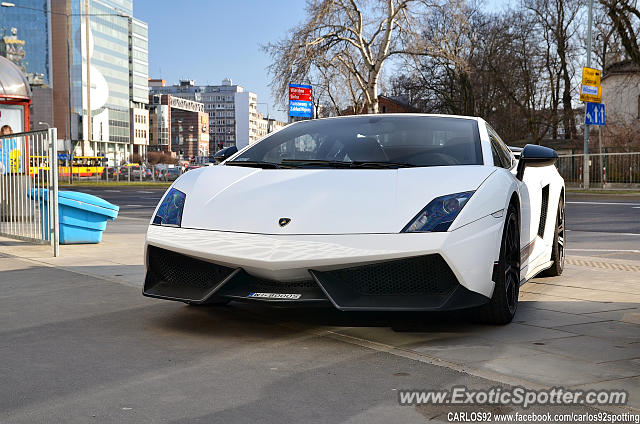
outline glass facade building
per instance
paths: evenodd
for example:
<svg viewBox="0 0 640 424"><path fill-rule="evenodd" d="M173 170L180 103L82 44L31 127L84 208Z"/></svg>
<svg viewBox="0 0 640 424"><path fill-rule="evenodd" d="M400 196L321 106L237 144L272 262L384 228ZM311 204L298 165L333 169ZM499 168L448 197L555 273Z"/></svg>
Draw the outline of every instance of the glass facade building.
<svg viewBox="0 0 640 424"><path fill-rule="evenodd" d="M108 153L101 151L98 142L108 142L120 144L128 144L130 140L129 39L129 20L132 13L132 0L90 0L89 11L85 11L85 0L71 0L72 63L71 68L72 112L72 120L78 123L71 126L77 130L71 134L73 139L90 141L93 145L87 147L96 153ZM113 145L106 148L115 152L119 151L119 146ZM87 116L91 116L91 134L88 134L89 126ZM89 33L87 38L86 29L87 16L89 21ZM90 82L91 90L87 93L87 81Z"/></svg>
<svg viewBox="0 0 640 424"><path fill-rule="evenodd" d="M135 118L147 113L148 93L148 28L146 23L133 18L133 0L21 0L13 2L13 7L0 7L0 54L7 57L23 69L32 87L39 87L34 92L34 109L42 110L35 121L42 120L58 128L58 136L70 142L64 145L73 146L74 151L88 155L105 154L116 163L127 159L135 151L144 153L144 148L134 149L134 141L138 146L148 143L148 139L139 136L148 132L147 118ZM134 121L141 127L134 129Z"/></svg>
<svg viewBox="0 0 640 424"><path fill-rule="evenodd" d="M42 85L47 86L51 84L51 58L50 53L51 49L50 40L49 0L22 0L19 2L15 2L17 7L1 7L0 12L0 55L7 57L24 71L31 85Z"/></svg>
<svg viewBox="0 0 640 424"><path fill-rule="evenodd" d="M129 22L129 54L130 78L129 82L131 91L130 96L132 101L146 104L148 101L149 90L148 89L148 26L145 22L132 18Z"/></svg>

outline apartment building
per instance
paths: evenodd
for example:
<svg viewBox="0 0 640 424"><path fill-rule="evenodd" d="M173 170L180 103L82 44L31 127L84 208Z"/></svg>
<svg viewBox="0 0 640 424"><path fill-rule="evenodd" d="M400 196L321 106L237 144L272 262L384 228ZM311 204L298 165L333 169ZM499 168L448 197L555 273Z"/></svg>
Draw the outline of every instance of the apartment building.
<svg viewBox="0 0 640 424"><path fill-rule="evenodd" d="M261 137L260 118L257 109L257 94L247 91L241 86L233 84L231 79L225 78L220 85L196 85L195 80L181 80L178 84L167 86L166 81L159 79L149 79L150 94L167 94L202 103L209 118L209 151L212 153L224 147L236 145L239 149L253 142Z"/></svg>

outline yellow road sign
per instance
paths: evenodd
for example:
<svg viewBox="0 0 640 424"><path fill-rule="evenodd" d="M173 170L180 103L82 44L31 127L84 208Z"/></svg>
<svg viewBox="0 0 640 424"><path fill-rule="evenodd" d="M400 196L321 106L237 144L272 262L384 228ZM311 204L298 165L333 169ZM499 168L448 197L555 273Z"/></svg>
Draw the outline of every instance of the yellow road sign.
<svg viewBox="0 0 640 424"><path fill-rule="evenodd" d="M580 94L580 101L583 101L595 103L601 103L601 99L602 89L600 85L592 85L582 84Z"/></svg>
<svg viewBox="0 0 640 424"><path fill-rule="evenodd" d="M600 86L601 82L601 71L596 69L591 68L583 67L582 82L583 85L594 86Z"/></svg>

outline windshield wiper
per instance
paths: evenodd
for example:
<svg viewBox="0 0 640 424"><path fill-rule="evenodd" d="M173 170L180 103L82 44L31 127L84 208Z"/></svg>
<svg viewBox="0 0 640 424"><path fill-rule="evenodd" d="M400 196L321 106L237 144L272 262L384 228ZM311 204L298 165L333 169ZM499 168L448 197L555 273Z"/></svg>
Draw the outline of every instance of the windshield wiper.
<svg viewBox="0 0 640 424"><path fill-rule="evenodd" d="M335 168L385 168L394 169L404 167L416 167L413 164L401 162L375 161L341 161L325 160L303 159L282 159L282 165L289 165L301 167L308 166L325 166Z"/></svg>
<svg viewBox="0 0 640 424"><path fill-rule="evenodd" d="M409 163L401 162L377 161L353 161L351 163L352 167L365 168L389 168L393 169L398 168L415 167L417 166Z"/></svg>
<svg viewBox="0 0 640 424"><path fill-rule="evenodd" d="M288 165L297 167L312 166L324 166L338 168L349 168L352 162L340 161L327 160L309 159L282 159L282 165Z"/></svg>
<svg viewBox="0 0 640 424"><path fill-rule="evenodd" d="M230 161L225 163L225 165L232 166L240 166L253 167L265 169L277 169L281 168L280 164L271 162L259 161L243 161L236 160Z"/></svg>

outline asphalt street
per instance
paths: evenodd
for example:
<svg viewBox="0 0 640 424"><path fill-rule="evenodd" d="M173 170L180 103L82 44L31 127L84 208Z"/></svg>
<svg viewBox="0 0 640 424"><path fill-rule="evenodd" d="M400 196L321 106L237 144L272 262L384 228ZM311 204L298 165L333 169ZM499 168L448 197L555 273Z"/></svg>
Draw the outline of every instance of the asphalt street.
<svg viewBox="0 0 640 424"><path fill-rule="evenodd" d="M51 258L50 248L7 239L0 241L0 402L0 423L62 422L66 423L211 422L322 423L453 422L448 413L597 413L584 405L539 405L525 410L512 405L463 405L435 404L399 406L399 389L447 389L463 385L473 390L517 385L535 389L557 386L585 389L624 389L630 392L631 405L638 409L638 331L640 295L636 271L620 271L568 263L564 276L531 281L521 289L522 302L515 321L507 326L476 325L460 313L345 313L329 308L278 308L233 302L229 306L205 308L147 298L140 295L141 276L135 282L126 277L141 275L141 244L146 225L165 189L142 187L77 187L73 190L97 195L122 207L117 221L109 224L102 244L61 246L61 257ZM605 234L614 251L592 253L628 255L623 246L637 246L640 196L569 196L567 207L573 249L603 247Z"/></svg>
<svg viewBox="0 0 640 424"><path fill-rule="evenodd" d="M568 193L566 200L568 255L607 257L622 259L640 260L640 194L588 194ZM120 206L120 218L129 222L125 225L108 227L107 231L128 232L138 232L145 231L144 221L149 220L157 203L164 192L165 188L127 186L115 187L91 187L75 186L71 189L95 195Z"/></svg>

